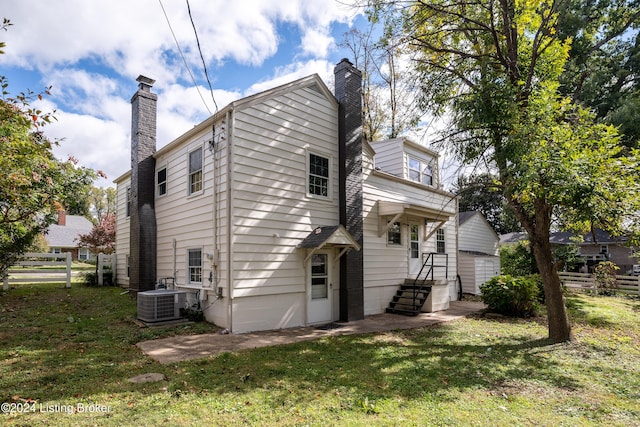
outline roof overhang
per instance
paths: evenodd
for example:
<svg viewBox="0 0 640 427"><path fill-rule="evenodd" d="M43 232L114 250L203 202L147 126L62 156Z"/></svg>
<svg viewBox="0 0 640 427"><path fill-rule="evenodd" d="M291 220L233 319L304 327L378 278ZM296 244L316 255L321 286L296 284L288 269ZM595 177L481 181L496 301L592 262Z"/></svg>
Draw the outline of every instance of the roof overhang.
<svg viewBox="0 0 640 427"><path fill-rule="evenodd" d="M315 253L326 247L337 247L342 249L335 259L339 258L350 249L360 250L360 246L350 233L341 225L335 225L331 226L320 226L314 229L297 247L302 248L307 250L307 254L305 258L305 262Z"/></svg>
<svg viewBox="0 0 640 427"><path fill-rule="evenodd" d="M388 231L391 226L401 218L408 217L421 218L425 220L436 224L429 234L424 237L425 241L429 237L448 220L455 215L455 212L450 212L443 209L437 209L410 203L379 201L377 202L379 219L378 236L381 237Z"/></svg>

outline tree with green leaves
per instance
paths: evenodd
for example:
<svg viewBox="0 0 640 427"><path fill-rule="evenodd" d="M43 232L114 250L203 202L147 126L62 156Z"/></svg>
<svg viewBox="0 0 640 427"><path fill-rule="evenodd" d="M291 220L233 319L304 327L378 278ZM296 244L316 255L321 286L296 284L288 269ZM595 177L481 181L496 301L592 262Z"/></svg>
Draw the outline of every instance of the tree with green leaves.
<svg viewBox="0 0 640 427"><path fill-rule="evenodd" d="M9 267L16 261L17 257L26 251L34 241L55 219L55 213L61 209L66 209L75 191L83 188L87 181L95 179L95 173L90 169L76 167L76 160L61 161L55 158L51 149L59 142L48 139L41 128L55 119L53 113L45 113L29 105L32 101L45 95L48 91L38 94L28 91L12 97L8 90L8 83L5 77L0 76L0 85L2 89L0 100L0 177L0 277L4 276ZM1 28L5 29L11 24L5 19ZM5 45L0 43L0 49Z"/></svg>
<svg viewBox="0 0 640 427"><path fill-rule="evenodd" d="M378 34L382 26L371 24L366 31L354 29L345 34L342 46L350 50L356 66L362 73L363 123L364 138L368 141L373 141L396 138L407 131L417 130L423 113L420 107L419 99L410 59L407 54L398 44L394 42L392 34L386 33Z"/></svg>
<svg viewBox="0 0 640 427"><path fill-rule="evenodd" d="M570 97L575 101L593 110L598 120L618 126L625 146L638 148L640 143L640 124L637 118L640 116L640 31L640 1L613 1L567 0L558 4L558 34L561 40L571 40L569 56L560 79L560 92Z"/></svg>
<svg viewBox="0 0 640 427"><path fill-rule="evenodd" d="M424 103L432 106L433 111L447 114L451 121L447 139L462 164L477 164L479 159L497 173L496 184L527 234L544 284L548 318L549 337L554 343L573 339L549 238L553 220L559 227L582 231L596 227L620 234L626 225L638 223L635 217L640 209L640 156L637 151L624 148L615 127L596 122L594 114L559 93L560 78L569 55L572 40L560 38L558 30L558 16L562 1L532 0L491 0L471 3L457 0L411 1L369 1L371 16L374 20L389 14L394 15L402 41L416 52Z"/></svg>

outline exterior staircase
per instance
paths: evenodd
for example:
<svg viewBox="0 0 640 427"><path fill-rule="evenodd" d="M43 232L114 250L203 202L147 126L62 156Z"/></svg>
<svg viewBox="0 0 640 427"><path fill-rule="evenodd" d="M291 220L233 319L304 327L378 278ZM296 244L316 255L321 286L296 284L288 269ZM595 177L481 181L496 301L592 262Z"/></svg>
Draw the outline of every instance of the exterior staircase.
<svg viewBox="0 0 640 427"><path fill-rule="evenodd" d="M410 316L416 316L420 313L432 290L435 278L442 278L447 279L448 275L448 255L445 253L428 253L424 259L423 265L415 279L405 279L405 283L400 286L386 310L387 313L392 313ZM435 273L436 270L444 272L437 275Z"/></svg>
<svg viewBox="0 0 640 427"><path fill-rule="evenodd" d="M420 313L431 291L431 281L425 282L420 284L416 284L414 279L406 279L404 284L401 285L399 290L397 290L386 310L387 313L399 314L409 316L415 316Z"/></svg>

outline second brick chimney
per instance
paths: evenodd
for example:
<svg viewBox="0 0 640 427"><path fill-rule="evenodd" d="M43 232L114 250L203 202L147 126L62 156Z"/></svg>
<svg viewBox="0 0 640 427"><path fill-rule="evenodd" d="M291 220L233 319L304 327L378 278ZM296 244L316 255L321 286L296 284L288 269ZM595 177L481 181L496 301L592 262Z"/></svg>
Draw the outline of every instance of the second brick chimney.
<svg viewBox="0 0 640 427"><path fill-rule="evenodd" d="M139 291L153 290L157 279L156 274L156 251L157 232L154 201L155 158L153 156L156 150L156 113L157 95L149 90L156 81L141 75L136 79L139 84L137 92L132 96L131 167L131 200L130 231L129 288L134 294Z"/></svg>
<svg viewBox="0 0 640 427"><path fill-rule="evenodd" d="M354 67L350 61L344 59L334 68L335 84L335 96L339 103L339 167L340 221L362 248L363 244L363 190L362 145L363 132L362 123L362 99L361 94L362 76L360 71ZM340 264L340 320L345 321L364 319L363 264L363 251L355 251L351 250L344 255Z"/></svg>

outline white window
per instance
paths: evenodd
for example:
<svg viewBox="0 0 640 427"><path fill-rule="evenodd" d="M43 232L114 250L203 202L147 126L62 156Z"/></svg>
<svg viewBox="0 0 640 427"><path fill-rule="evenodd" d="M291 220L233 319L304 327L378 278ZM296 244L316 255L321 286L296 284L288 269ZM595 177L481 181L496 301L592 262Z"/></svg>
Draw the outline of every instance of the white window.
<svg viewBox="0 0 640 427"><path fill-rule="evenodd" d="M402 245L401 232L401 226L400 222L394 222L389 228L387 232L387 245Z"/></svg>
<svg viewBox="0 0 640 427"><path fill-rule="evenodd" d="M57 247L54 247L50 248L49 252L53 254L61 254L62 252L61 248Z"/></svg>
<svg viewBox="0 0 640 427"><path fill-rule="evenodd" d="M311 293L311 299L324 299L328 298L329 294L328 290L329 286L328 259L328 254L314 254L312 257L311 276L312 274Z"/></svg>
<svg viewBox="0 0 640 427"><path fill-rule="evenodd" d="M317 196L328 198L329 196L329 173L330 165L329 158L311 153L309 153L308 182L308 195Z"/></svg>
<svg viewBox="0 0 640 427"><path fill-rule="evenodd" d="M189 249L187 258L188 264L188 283L193 284L202 285L202 248L197 249Z"/></svg>
<svg viewBox="0 0 640 427"><path fill-rule="evenodd" d="M78 259L81 260L89 260L90 258L90 253L88 249L89 248L79 248Z"/></svg>
<svg viewBox="0 0 640 427"><path fill-rule="evenodd" d="M156 178L157 194L158 196L162 196L166 194L167 192L167 168L163 167L156 172Z"/></svg>
<svg viewBox="0 0 640 427"><path fill-rule="evenodd" d="M445 231L443 228L439 228L436 232L436 252L442 254L446 253L445 236Z"/></svg>
<svg viewBox="0 0 640 427"><path fill-rule="evenodd" d="M202 167L202 147L201 147L189 153L189 189L188 194L190 195L202 191L203 180Z"/></svg>
<svg viewBox="0 0 640 427"><path fill-rule="evenodd" d="M433 169L430 162L419 160L415 158L409 157L408 160L408 165L409 179L413 181L421 183L427 185L433 185Z"/></svg>
<svg viewBox="0 0 640 427"><path fill-rule="evenodd" d="M131 213L131 204L132 200L131 193L131 188L130 186L126 188L126 208L125 206L126 212L126 217L130 217Z"/></svg>

